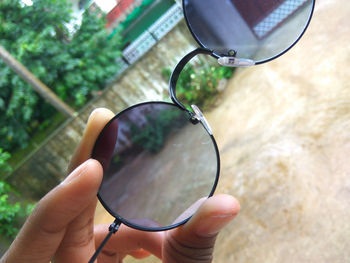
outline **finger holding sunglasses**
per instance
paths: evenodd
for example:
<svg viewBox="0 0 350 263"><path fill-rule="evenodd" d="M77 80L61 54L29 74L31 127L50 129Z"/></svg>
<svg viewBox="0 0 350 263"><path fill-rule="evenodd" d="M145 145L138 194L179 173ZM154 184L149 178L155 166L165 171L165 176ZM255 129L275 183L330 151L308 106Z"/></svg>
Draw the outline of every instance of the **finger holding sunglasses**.
<svg viewBox="0 0 350 263"><path fill-rule="evenodd" d="M240 210L240 206L237 200L231 196L222 194L216 195L199 203L202 203L197 211L185 225L166 232L148 232L132 229L122 225L117 234L113 235L104 248L99 258L99 263L111 263L120 262L128 254L138 258L143 258L149 256L149 252L155 255L161 259L163 263L200 263L208 263L212 261L215 242L218 234L223 228L233 220ZM95 228L96 245L101 243L106 234L109 225L100 225ZM186 218L188 214L192 214L199 206L195 204L180 217Z"/></svg>
<svg viewBox="0 0 350 263"><path fill-rule="evenodd" d="M93 222L94 210L97 202L96 196L103 174L101 165L96 160L88 160L77 168L60 184L39 201L36 207L25 223L18 235L6 253L0 261L2 263L15 263L19 262L34 263L46 263L54 259L54 254L58 255L57 262L61 262L59 258L65 258L70 259L64 262L87 262L88 258L87 251L92 251L94 248L93 227Z"/></svg>
<svg viewBox="0 0 350 263"><path fill-rule="evenodd" d="M66 255L81 256L78 262L91 255L86 255L85 249L94 251L93 226L94 213L97 201L96 195L103 176L102 166L96 161L89 159L93 146L98 135L105 125L114 115L111 111L104 109L97 109L90 116L82 140L73 157L69 169L70 175L58 186L47 194L37 205L33 212L27 220L17 237L9 249L0 262L37 262L48 262L53 258L54 254L59 255Z"/></svg>
<svg viewBox="0 0 350 263"><path fill-rule="evenodd" d="M240 210L239 202L233 197L229 195L219 194L205 200L204 202L188 222L182 226L167 232L165 232L162 255L163 262L170 263L180 262L187 263L197 262L206 263L212 262L214 247L217 235L221 230L233 220Z"/></svg>
<svg viewBox="0 0 350 263"><path fill-rule="evenodd" d="M53 259L55 263L66 262L87 262L95 249L95 240L98 245L108 229L104 225L95 227L95 234L93 234L93 223L94 207L96 203L96 196L102 176L102 168L99 163L93 160L88 160L71 173L62 184L58 186L41 200L1 262L6 263L25 262L46 263ZM217 233L236 215L239 209L239 205L233 197L224 195L217 195L205 201L189 222L182 227L164 233L160 232L143 232L123 226L117 234L113 236L106 246L100 257L100 263L117 262L129 254L141 259L149 255L148 251L163 259L163 262L210 262Z"/></svg>
<svg viewBox="0 0 350 263"><path fill-rule="evenodd" d="M80 166L71 173L62 184L58 186L41 200L4 257L1 259L1 263L29 262L48 262L54 258L54 262L87 262L95 249L95 237L98 245L100 232L106 233L106 228L97 227L94 237L93 230L93 220L96 203L96 195L101 182L103 172L100 164L94 160L83 161L90 155L97 136L113 114L107 110L101 109L91 113L84 136L71 162L70 169L83 162ZM115 234L106 248L112 247L112 254L102 254L101 262L114 262L123 258L128 254L141 258L149 255L148 251L161 258L164 254L164 262L179 262L179 258L189 255L189 260L194 258L190 255L202 247L205 254L212 253L208 249L208 244L213 245L215 240L216 232L233 217L238 207L231 204L237 202L231 197L226 197L225 206L219 205L223 200L215 198L206 201L193 218L182 228L163 233L142 232L123 226L116 236ZM215 231L205 227L201 230L196 230L198 220L211 214L216 216L209 216L208 220L200 221L205 226L205 222L214 223ZM178 248L171 245L196 242L193 247L194 251L188 249L188 245ZM224 222L220 225L217 220ZM214 218L214 222L209 221Z"/></svg>
<svg viewBox="0 0 350 263"><path fill-rule="evenodd" d="M94 145L100 133L108 122L114 117L114 113L108 109L102 108L98 108L91 113L88 120L82 139L75 151L72 158L68 168L68 174L72 171L82 163L90 158L93 150Z"/></svg>
<svg viewBox="0 0 350 263"><path fill-rule="evenodd" d="M37 205L35 209L24 225L13 243L4 256L0 261L2 263L15 263L19 262L36 263L46 263L52 261L56 263L67 262L87 263L91 256L95 251L95 240L93 220L97 200L96 195L101 182L103 173L101 165L96 160L88 160L75 169L61 184L47 194ZM131 254L139 258L146 254L139 250L140 244L147 248L155 254L160 253L161 241L159 234L150 232L146 233L136 233L127 227L120 232L122 233L119 238L120 243L128 245L128 253L124 253L122 245L115 253L115 257L125 257L126 254ZM159 252L155 251L156 247Z"/></svg>
<svg viewBox="0 0 350 263"><path fill-rule="evenodd" d="M4 256L0 259L1 263L31 262L39 263L54 260L54 262L87 262L95 250L94 217L97 200L96 196L103 176L103 170L100 163L94 160L89 160L96 139L109 120L115 115L107 109L96 109L90 116L83 137L72 158L69 168L70 174L61 184L47 194L37 205L35 209L26 222L15 240ZM139 258L149 254L139 249L143 239L154 254L160 256L161 246L161 240L156 233L137 233L126 227L120 232L125 232L125 236L129 242L128 254ZM126 253L119 253L122 258ZM122 237L120 243L125 243Z"/></svg>
<svg viewBox="0 0 350 263"><path fill-rule="evenodd" d="M97 138L103 129L105 129L103 139L105 142L103 143L104 147L100 149L94 149L98 151L103 158L100 158L100 163L105 170L107 167L114 150L114 146L117 138L118 130L118 126L117 122L114 122L106 128L106 124L115 116L112 112L106 109L97 109L92 112L90 116L82 139L74 154L70 165L70 169L74 169L75 166L84 161L91 156ZM96 201L91 206L91 207L78 217L71 228L55 255L55 262L66 262L70 261L87 262L95 250L95 244L97 245L101 242L94 237L93 239L94 243L88 250L83 248L83 254L87 256L82 260L78 252L79 248L74 247L74 240L78 239L82 236L88 238L86 235L87 227L90 235L93 235L93 230L94 214L96 206ZM134 250L138 250L139 246L134 245L134 248L129 250L130 254L132 254ZM90 218L88 226L82 228L81 226L84 226L84 222L86 222L86 218ZM123 253L119 253L114 255L117 257L123 257L126 255L120 255ZM139 238L131 243L140 244ZM108 226L103 229L108 231ZM146 234L144 239L148 240ZM100 186L100 183L97 187L97 190ZM140 258L140 253L137 254Z"/></svg>

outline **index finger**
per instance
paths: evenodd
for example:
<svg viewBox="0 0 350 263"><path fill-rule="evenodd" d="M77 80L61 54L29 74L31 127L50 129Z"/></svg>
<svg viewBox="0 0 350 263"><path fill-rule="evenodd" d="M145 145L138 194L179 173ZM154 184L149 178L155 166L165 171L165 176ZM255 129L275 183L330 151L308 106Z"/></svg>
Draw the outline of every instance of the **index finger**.
<svg viewBox="0 0 350 263"><path fill-rule="evenodd" d="M81 164L90 158L91 158L91 154L95 143L100 133L107 123L114 117L114 113L108 109L102 108L98 108L91 113L88 120L82 139L75 151L72 158L68 168L68 174Z"/></svg>

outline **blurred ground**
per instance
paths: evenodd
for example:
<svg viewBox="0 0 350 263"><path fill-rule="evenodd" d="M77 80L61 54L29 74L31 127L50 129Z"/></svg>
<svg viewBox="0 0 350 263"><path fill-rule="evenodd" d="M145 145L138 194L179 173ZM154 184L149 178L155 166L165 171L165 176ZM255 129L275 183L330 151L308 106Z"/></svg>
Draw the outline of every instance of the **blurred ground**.
<svg viewBox="0 0 350 263"><path fill-rule="evenodd" d="M350 90L350 2L346 0L319 0L309 29L299 43L289 52L277 60L264 65L237 71L221 98L220 105L206 116L213 129L220 149L222 161L222 172L217 192L231 194L237 197L241 203L242 209L236 220L225 229L218 238L214 262L270 262L326 262L339 263L350 262ZM97 222L113 222L99 207ZM153 257L142 262L159 262ZM135 262L132 258L126 262Z"/></svg>

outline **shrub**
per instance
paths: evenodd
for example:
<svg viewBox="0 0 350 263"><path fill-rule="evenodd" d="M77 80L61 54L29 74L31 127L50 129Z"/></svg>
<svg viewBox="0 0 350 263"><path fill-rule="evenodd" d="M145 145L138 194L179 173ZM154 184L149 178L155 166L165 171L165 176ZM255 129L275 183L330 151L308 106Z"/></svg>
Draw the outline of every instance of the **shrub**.
<svg viewBox="0 0 350 263"><path fill-rule="evenodd" d="M9 164L7 162L9 158L10 160L11 155L7 152L4 152L2 148L0 148L0 170L2 174L5 174L11 172L12 169L11 168Z"/></svg>
<svg viewBox="0 0 350 263"><path fill-rule="evenodd" d="M219 94L218 87L219 81L223 79L227 79L231 77L235 68L224 67L215 65L209 63L203 59L199 59L198 63L187 64L181 73L177 82L176 91L177 98L188 108L192 103L200 107L207 107L211 105L215 99L215 95ZM164 68L162 71L162 75L168 82L172 71L168 68Z"/></svg>
<svg viewBox="0 0 350 263"><path fill-rule="evenodd" d="M154 116L151 114L146 115L147 123L141 127L135 124L130 124L131 140L132 142L138 145L143 149L148 151L152 153L157 153L161 150L168 135L172 133L174 129L180 126L184 125L183 119L181 113L178 111L164 110L159 112L157 116Z"/></svg>
<svg viewBox="0 0 350 263"><path fill-rule="evenodd" d="M23 205L18 202L10 202L11 197L19 196L7 183L0 179L0 235L3 235L10 239L14 238L17 233L20 226L25 217L30 214L34 207L34 204ZM11 172L11 168L6 161L11 157L9 153L5 152L0 148L0 170L6 172Z"/></svg>
<svg viewBox="0 0 350 263"><path fill-rule="evenodd" d="M16 195L15 191L6 183L4 181L0 181L0 235L4 235L8 238L13 239L16 235L25 217L30 214L33 209L34 205L23 205L18 202L14 203L9 201L11 195Z"/></svg>

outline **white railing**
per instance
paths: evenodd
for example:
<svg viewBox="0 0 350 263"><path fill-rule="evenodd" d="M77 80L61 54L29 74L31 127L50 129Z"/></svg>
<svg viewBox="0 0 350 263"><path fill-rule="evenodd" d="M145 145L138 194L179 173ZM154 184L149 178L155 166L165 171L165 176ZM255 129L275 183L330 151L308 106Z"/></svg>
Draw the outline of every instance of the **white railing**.
<svg viewBox="0 0 350 263"><path fill-rule="evenodd" d="M159 40L163 37L175 27L183 18L184 17L182 9L180 5L176 4L171 8L163 15L150 27L148 31L157 39Z"/></svg>
<svg viewBox="0 0 350 263"><path fill-rule="evenodd" d="M124 59L130 64L135 63L139 59L147 52L162 38L176 26L183 18L183 13L181 5L176 3L165 13L151 26L133 42L122 52Z"/></svg>

